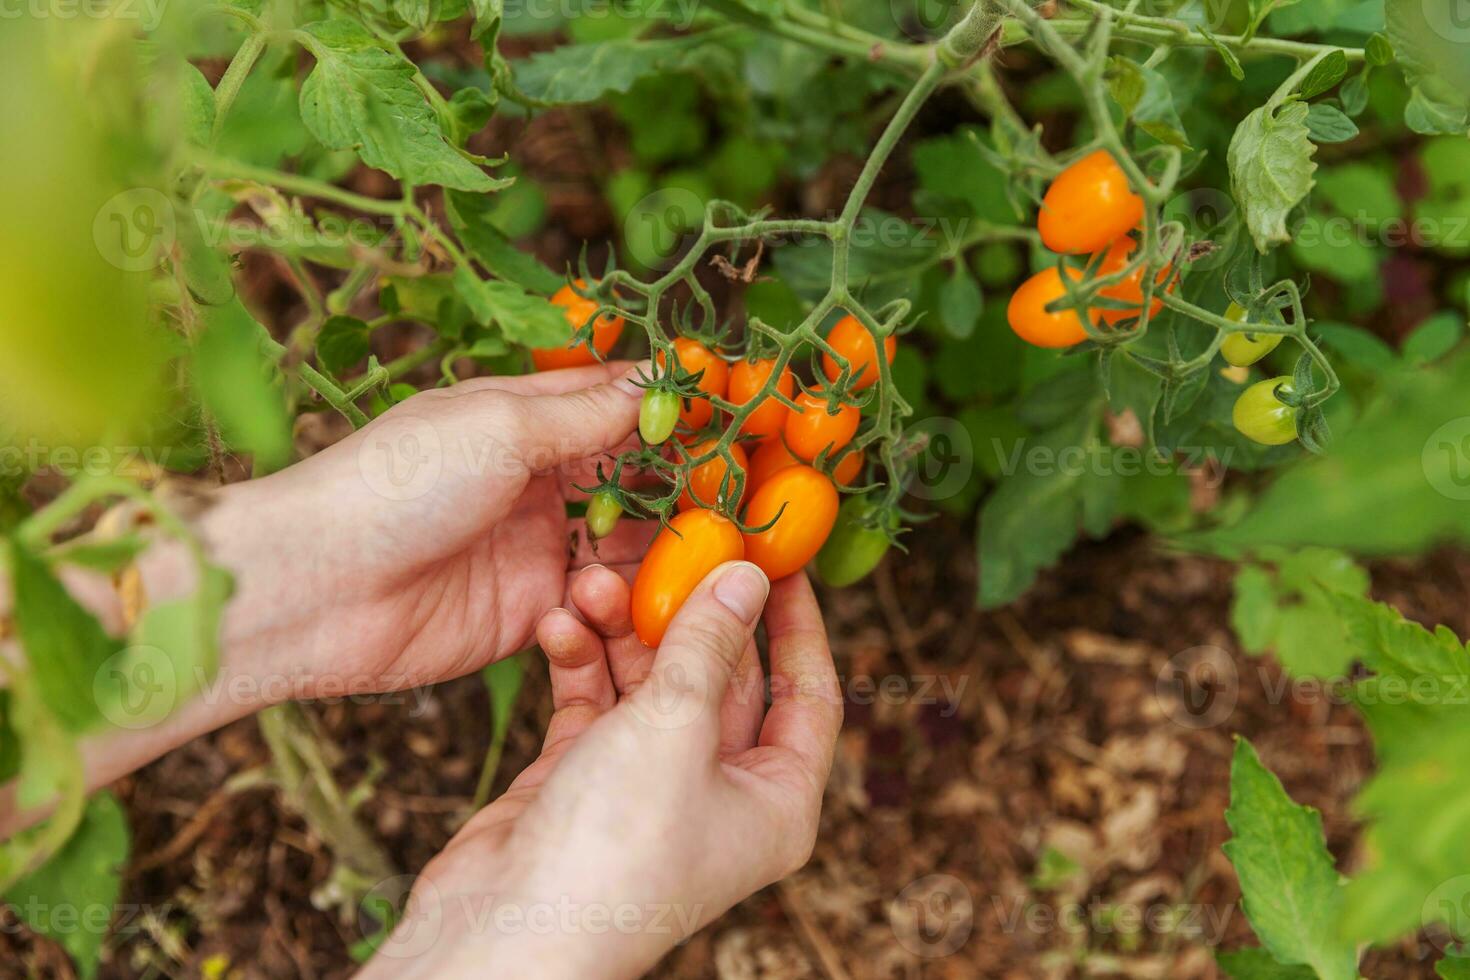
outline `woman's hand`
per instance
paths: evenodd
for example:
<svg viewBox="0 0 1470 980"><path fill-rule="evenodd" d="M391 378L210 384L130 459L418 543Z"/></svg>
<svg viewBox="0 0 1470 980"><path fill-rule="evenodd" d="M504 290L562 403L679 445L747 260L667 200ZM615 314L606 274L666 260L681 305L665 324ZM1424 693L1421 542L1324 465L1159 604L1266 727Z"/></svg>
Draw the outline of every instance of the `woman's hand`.
<svg viewBox="0 0 1470 980"><path fill-rule="evenodd" d="M637 976L681 940L749 894L799 868L809 856L842 712L841 697L817 604L804 574L775 583L765 613L772 678L769 710L752 638L768 586L760 570L744 562L723 565L710 575L679 612L657 652L644 647L632 632L627 583L610 569L589 568L574 579L571 599L585 623L563 608L546 614L536 632L549 660L555 710L540 758L454 838L417 883L407 916L364 975L374 976Z"/></svg>
<svg viewBox="0 0 1470 980"><path fill-rule="evenodd" d="M626 443L637 424L640 389L633 384L634 370L626 363L518 377L474 379L450 388L422 391L334 446L275 475L224 489L202 523L212 552L238 579L224 629L227 662L270 677L283 696L296 697L404 689L461 676L528 645L539 616L564 601L568 570L591 555L574 555L570 544L581 521L568 521L564 510L574 483L595 483L595 458ZM654 528L627 521L624 530L600 545L603 561L636 561Z"/></svg>

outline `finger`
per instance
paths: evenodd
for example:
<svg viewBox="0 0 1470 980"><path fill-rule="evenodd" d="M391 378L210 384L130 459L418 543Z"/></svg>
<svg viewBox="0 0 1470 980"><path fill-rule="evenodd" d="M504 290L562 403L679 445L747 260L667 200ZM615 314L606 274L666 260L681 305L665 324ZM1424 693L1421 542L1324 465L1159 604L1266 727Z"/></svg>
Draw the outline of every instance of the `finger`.
<svg viewBox="0 0 1470 980"><path fill-rule="evenodd" d="M457 393L466 393L494 390L526 395L561 394L608 382L624 375L635 363L627 361L610 362L523 375L493 376L472 378L458 383L448 390Z"/></svg>
<svg viewBox="0 0 1470 980"><path fill-rule="evenodd" d="M719 752L722 758L736 755L755 747L761 729L765 706L764 689L764 672L756 645L753 638L746 646L732 675L720 708L720 735Z"/></svg>
<svg viewBox="0 0 1470 980"><path fill-rule="evenodd" d="M673 618L658 649L651 674L630 700L635 712L645 722L664 729L690 729L709 733L712 742L719 739L721 706L732 675L750 641L770 586L764 573L752 563L740 561L721 564L699 584Z"/></svg>
<svg viewBox="0 0 1470 980"><path fill-rule="evenodd" d="M642 368L636 366L615 380L558 394L541 394L523 398L518 406L520 429L515 439L528 468L534 471L545 471L569 462L609 451L627 439L636 428L642 391L635 383Z"/></svg>
<svg viewBox="0 0 1470 980"><path fill-rule="evenodd" d="M820 610L805 572L800 572L775 583L765 613L771 675L771 704L760 733L760 744L784 749L793 753L819 793L830 773L836 739L842 723L843 701Z"/></svg>
<svg viewBox="0 0 1470 980"><path fill-rule="evenodd" d="M566 739L573 738L616 703L616 696L608 669L604 647L600 637L565 609L554 609L542 617L537 627L537 640L548 657L553 703L553 715L548 727L544 748L549 748Z"/></svg>
<svg viewBox="0 0 1470 980"><path fill-rule="evenodd" d="M636 636L631 619L631 593L628 581L617 570L593 565L572 580L571 595L573 604L591 628L603 637L614 687L622 696L632 692L645 680L654 662L655 651L642 643Z"/></svg>

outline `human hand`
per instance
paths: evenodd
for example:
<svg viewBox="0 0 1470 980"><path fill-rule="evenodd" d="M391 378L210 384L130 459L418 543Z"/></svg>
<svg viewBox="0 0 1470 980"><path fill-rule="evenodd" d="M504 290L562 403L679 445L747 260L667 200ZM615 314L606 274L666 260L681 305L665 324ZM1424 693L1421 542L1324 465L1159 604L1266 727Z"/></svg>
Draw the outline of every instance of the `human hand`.
<svg viewBox="0 0 1470 980"><path fill-rule="evenodd" d="M771 670L771 702L767 710L752 635L767 588L760 570L744 562L722 565L705 580L679 612L657 652L643 646L631 629L628 585L609 569L590 567L572 581L571 598L585 624L563 608L546 614L536 632L550 662L554 709L541 755L495 802L475 816L426 869L416 885L408 915L363 976L637 976L678 942L752 892L798 869L810 855L842 710L841 697L818 606L804 574L775 582L765 612Z"/></svg>
<svg viewBox="0 0 1470 980"><path fill-rule="evenodd" d="M461 676L527 645L539 616L564 601L568 568L592 559L569 546L580 523L566 518L565 502L575 494L571 484L595 482L595 457L627 443L636 425L641 390L631 383L636 371L625 363L506 378L483 378L417 394L342 441L278 474L223 489L201 524L212 554L237 576L238 591L225 617L226 667L274 678L277 695L295 697L403 689ZM654 528L626 521L599 549L604 561L636 560Z"/></svg>

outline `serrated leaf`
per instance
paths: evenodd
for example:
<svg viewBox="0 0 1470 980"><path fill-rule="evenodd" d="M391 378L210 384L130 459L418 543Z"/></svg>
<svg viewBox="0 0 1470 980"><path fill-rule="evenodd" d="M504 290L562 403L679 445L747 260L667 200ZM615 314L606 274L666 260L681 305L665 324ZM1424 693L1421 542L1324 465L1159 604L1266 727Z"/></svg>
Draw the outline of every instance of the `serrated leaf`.
<svg viewBox="0 0 1470 980"><path fill-rule="evenodd" d="M7 888L4 897L33 930L56 940L71 956L83 980L96 976L101 949L108 930L96 926L96 910L106 910L109 920L120 893L122 868L130 850L130 836L125 812L111 792L100 792L89 801L81 822L65 845L44 865ZM78 914L89 916L79 922Z"/></svg>
<svg viewBox="0 0 1470 980"><path fill-rule="evenodd" d="M370 345L370 331L367 323L355 317L338 315L329 318L318 333L316 344L317 357L321 366L330 374L340 377L368 356Z"/></svg>
<svg viewBox="0 0 1470 980"><path fill-rule="evenodd" d="M1313 187L1313 175L1317 165L1311 160L1316 149L1306 124L1308 108L1304 102L1289 102L1273 112L1268 105L1255 110L1240 123L1231 141L1228 157L1234 195L1244 214L1247 226L1259 251L1265 254L1272 246L1290 241L1285 222L1292 209L1302 202Z"/></svg>
<svg viewBox="0 0 1470 980"><path fill-rule="evenodd" d="M640 78L681 69L709 40L696 33L686 37L646 40L623 38L592 44L568 45L535 55L514 64L516 84L523 93L539 101L558 104L594 101L610 93L627 93Z"/></svg>
<svg viewBox="0 0 1470 980"><path fill-rule="evenodd" d="M1242 565L1236 574L1231 621L1244 650L1254 655L1273 653L1293 677L1342 678L1353 658L1335 600L1335 594L1365 595L1369 584L1369 575L1344 554L1327 549L1306 548L1282 557L1275 568L1251 564Z"/></svg>
<svg viewBox="0 0 1470 980"><path fill-rule="evenodd" d="M456 235L473 257L495 276L517 284L530 291L546 295L553 294L564 281L532 255L518 249L490 219L497 203L490 196L451 191L445 195L446 212Z"/></svg>
<svg viewBox="0 0 1470 980"><path fill-rule="evenodd" d="M1307 114L1306 123L1312 141L1319 144L1348 142L1359 134L1358 126L1344 113L1336 107L1326 103L1312 104Z"/></svg>
<svg viewBox="0 0 1470 980"><path fill-rule="evenodd" d="M465 157L449 142L423 92L413 83L416 71L411 62L385 48L358 23L346 19L318 22L302 29L315 40L312 50L319 60L301 88L300 101L302 119L314 135L331 149L355 149L364 163L414 185L437 185L464 190L490 191L502 185Z"/></svg>
<svg viewBox="0 0 1470 980"><path fill-rule="evenodd" d="M541 297L532 295L513 283L496 280L482 280L461 266L453 276L456 290L480 326L497 326L505 338L511 342L528 348L542 348L566 345L574 330L568 323L563 310Z"/></svg>
<svg viewBox="0 0 1470 980"><path fill-rule="evenodd" d="M76 602L51 571L43 559L12 538L10 552L17 633L37 690L48 709L66 731L79 734L97 726L103 719L93 694L94 677L107 661L123 647L121 642L108 634L93 615Z"/></svg>
<svg viewBox="0 0 1470 980"><path fill-rule="evenodd" d="M1281 965L1309 965L1322 980L1356 980L1357 955L1353 944L1338 937L1337 922L1344 899L1336 868L1326 846L1319 812L1293 802L1276 776L1264 767L1251 744L1243 738L1237 740L1231 768L1230 805L1225 816L1233 837L1222 846L1240 878L1243 909L1262 944Z"/></svg>
<svg viewBox="0 0 1470 980"><path fill-rule="evenodd" d="M1301 98L1310 99L1327 91L1339 83L1346 75L1348 63L1345 53L1337 49L1329 54L1316 64L1299 86L1298 92Z"/></svg>

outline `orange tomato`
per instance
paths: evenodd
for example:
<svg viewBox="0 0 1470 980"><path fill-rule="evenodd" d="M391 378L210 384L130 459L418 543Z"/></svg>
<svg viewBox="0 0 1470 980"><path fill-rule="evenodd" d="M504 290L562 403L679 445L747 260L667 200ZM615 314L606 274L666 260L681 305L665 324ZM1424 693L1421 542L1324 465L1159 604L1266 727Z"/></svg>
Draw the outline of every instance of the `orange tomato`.
<svg viewBox="0 0 1470 980"><path fill-rule="evenodd" d="M828 478L810 466L798 465L781 470L755 492L745 517L746 525L760 527L775 519L775 524L763 532L744 535L745 557L763 570L771 580L780 579L799 570L816 555L832 531L839 508L837 491Z"/></svg>
<svg viewBox="0 0 1470 980"><path fill-rule="evenodd" d="M793 399L800 411L790 411L784 427L785 443L793 454L809 463L830 446L829 452L834 452L850 442L858 430L861 414L857 406L848 404L841 405L836 415L828 414L826 401L820 392L803 393Z"/></svg>
<svg viewBox="0 0 1470 980"><path fill-rule="evenodd" d="M775 366L775 359L762 359L757 361L741 360L734 365L729 374L728 399L735 405L742 406L748 403L765 384ZM748 416L740 431L763 441L768 440L780 434L789 410L778 398L768 397ZM791 397L795 389L794 379L790 370L783 368L776 384L777 390L786 397Z"/></svg>
<svg viewBox="0 0 1470 980"><path fill-rule="evenodd" d="M679 337L673 343L676 355L682 368L689 374L704 372L697 386L699 390L722 398L727 394L729 375L729 365L708 347L691 338ZM714 410L711 402L702 398L685 399L680 414L680 420L692 430L697 432L710 422ZM661 369L665 361L661 352L658 359Z"/></svg>
<svg viewBox="0 0 1470 980"><path fill-rule="evenodd" d="M632 618L636 633L645 646L655 647L660 643L672 618L703 579L720 564L744 558L743 536L733 523L713 510L698 508L677 514L655 538L640 567L632 589Z"/></svg>
<svg viewBox="0 0 1470 980"><path fill-rule="evenodd" d="M1109 325L1141 315L1143 269L1139 266L1125 280L1114 286L1101 290L1099 295L1135 304L1134 308L1128 310L1099 308L1094 311ZM1126 266L1137 244L1131 236L1126 235L1119 238L1111 244L1097 273L1099 277L1113 274ZM1165 267L1156 274L1156 284L1161 285L1169 279L1171 267ZM1152 315L1156 315L1163 307L1162 301L1155 296L1150 305Z"/></svg>
<svg viewBox="0 0 1470 980"><path fill-rule="evenodd" d="M834 482L841 486L850 486L861 474L865 460L865 452L858 450L845 456L833 471L832 477Z"/></svg>
<svg viewBox="0 0 1470 980"><path fill-rule="evenodd" d="M841 318L826 337L828 344L849 362L854 391L865 389L879 381L880 369L876 362L876 347L871 333L856 318L849 315ZM823 353L823 371L829 380L835 380L840 374L840 366L831 355ZM891 334L884 338L884 357L890 365L896 353L897 338Z"/></svg>
<svg viewBox="0 0 1470 980"><path fill-rule="evenodd" d="M1024 282L1012 296L1007 309L1008 322L1015 333L1030 344L1045 348L1063 348L1073 346L1087 339L1087 333L1076 311L1069 309L1053 313L1046 310L1046 305L1066 295L1058 270L1053 266L1037 273ZM1069 268L1069 274L1074 280L1081 277L1080 271Z"/></svg>
<svg viewBox="0 0 1470 980"><path fill-rule="evenodd" d="M753 491L761 486L775 473L788 467L802 464L802 460L793 455L781 439L777 438L760 445L751 458L751 463L748 473L748 490Z"/></svg>
<svg viewBox="0 0 1470 980"><path fill-rule="evenodd" d="M536 348L531 351L532 360L538 372L594 364L598 361L584 343L573 347ZM597 302L579 296L570 285L561 288L551 299L552 304L563 308L570 328L567 342L584 325L598 307ZM593 347L605 359L622 334L625 322L622 317L605 315L598 318L593 327ZM585 288L585 281L578 279L575 284L579 288Z"/></svg>
<svg viewBox="0 0 1470 980"><path fill-rule="evenodd" d="M1065 254L1090 254L1106 248L1116 239L1139 225L1143 215L1144 201L1129 188L1127 175L1108 151L1100 149L1072 164L1053 181L1044 196L1038 218L1038 227L1043 243L1052 251Z"/></svg>
<svg viewBox="0 0 1470 980"><path fill-rule="evenodd" d="M723 457L717 456L711 460L693 468L689 475L689 481L678 501L678 507L681 511L701 507L712 508L717 506L719 495L729 468ZM743 448L737 443L731 445L731 454L742 470L746 470L746 485L742 493L749 490L751 482L749 461ZM689 456L695 457L711 451L718 443L718 439L707 439L689 447ZM736 499L733 506L738 507L740 500Z"/></svg>

